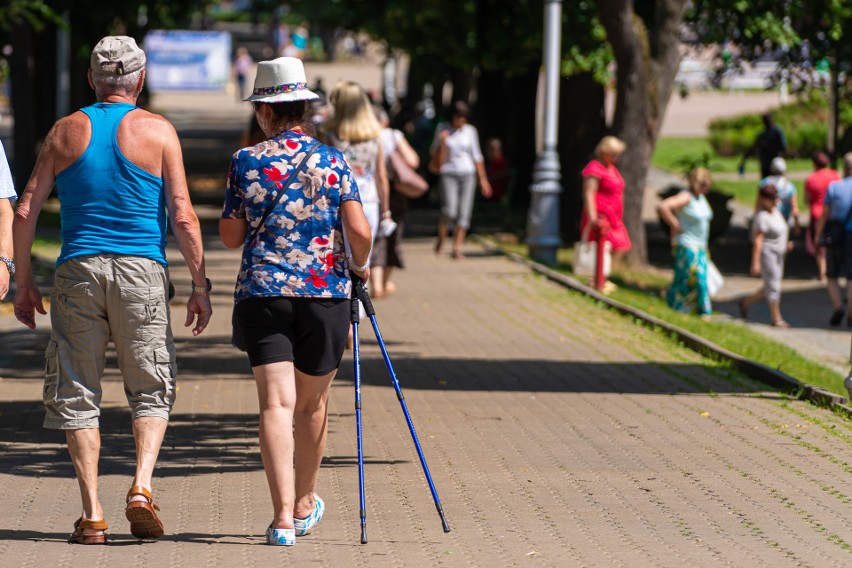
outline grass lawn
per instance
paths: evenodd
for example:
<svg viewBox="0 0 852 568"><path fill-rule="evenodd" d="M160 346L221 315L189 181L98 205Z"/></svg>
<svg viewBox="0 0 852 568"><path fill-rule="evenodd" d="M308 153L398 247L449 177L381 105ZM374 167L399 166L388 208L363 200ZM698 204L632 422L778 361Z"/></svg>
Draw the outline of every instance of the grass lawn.
<svg viewBox="0 0 852 568"><path fill-rule="evenodd" d="M609 296L613 299L641 310L655 317L700 336L732 352L779 370L805 383L814 385L844 396L848 394L843 386L843 377L835 371L806 358L786 345L771 339L739 323L730 321L705 321L696 316L680 313L669 308L661 294L669 283L668 278L651 272L623 270L615 272L608 278L619 287ZM558 253L556 271L573 276L572 267L573 249L560 249ZM499 246L504 249L527 257L528 253L525 245L509 242L499 242ZM582 281L584 277L576 277Z"/></svg>
<svg viewBox="0 0 852 568"><path fill-rule="evenodd" d="M658 139L652 159L652 165L678 173L685 171L687 163L697 162L702 165L705 155L709 161L709 169L713 172L737 173L740 156L717 156L706 138L696 137L666 137ZM809 159L801 158L787 159L788 171L792 172L812 170L812 165ZM746 161L746 172L759 173L759 165L755 157Z"/></svg>

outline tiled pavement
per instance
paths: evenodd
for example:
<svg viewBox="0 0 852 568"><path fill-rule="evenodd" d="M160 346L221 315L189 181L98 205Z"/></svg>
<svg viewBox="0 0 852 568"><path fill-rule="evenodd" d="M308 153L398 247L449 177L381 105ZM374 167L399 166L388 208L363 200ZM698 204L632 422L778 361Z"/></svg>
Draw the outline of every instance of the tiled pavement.
<svg viewBox="0 0 852 568"><path fill-rule="evenodd" d="M130 536L121 510L132 473L132 440L121 385L114 370L106 377L101 492L112 539L111 547L68 546L64 540L79 512L77 489L60 436L41 429L40 379L45 328L34 334L0 317L0 481L0 566L264 566L276 563L327 566L850 566L852 557L852 425L825 410L779 395L549 282L500 257L487 256L471 246L464 262L435 258L427 241L408 243L408 269L398 274L398 294L376 303L379 321L452 530L444 535L397 400L390 385L369 326L363 326L363 400L369 544L359 545L358 497L351 353L346 356L331 395L329 441L319 487L329 509L317 531L289 550L264 546L262 534L270 518L270 505L256 441L257 401L246 361L228 345L229 291L239 257L210 242L207 260L216 285L214 323L200 338L191 338L182 327L183 307L172 304L180 366L178 399L154 483L168 534L159 542L139 543ZM175 260L172 275L184 300L188 286L187 274Z"/></svg>

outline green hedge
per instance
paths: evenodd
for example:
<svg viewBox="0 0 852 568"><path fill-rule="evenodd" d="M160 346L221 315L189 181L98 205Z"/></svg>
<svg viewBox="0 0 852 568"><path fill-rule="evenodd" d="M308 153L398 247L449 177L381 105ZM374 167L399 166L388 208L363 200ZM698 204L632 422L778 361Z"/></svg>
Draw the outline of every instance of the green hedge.
<svg viewBox="0 0 852 568"><path fill-rule="evenodd" d="M825 96L820 91L803 96L793 103L772 110L775 121L783 130L787 139L789 157L808 157L826 145L828 128L828 104ZM711 121L708 127L709 133L709 140L716 153L722 156L739 156L749 148L763 128L761 113L750 113L727 118L721 118ZM839 115L840 121L839 132L841 136L848 125L852 124L852 102L843 100L840 104Z"/></svg>

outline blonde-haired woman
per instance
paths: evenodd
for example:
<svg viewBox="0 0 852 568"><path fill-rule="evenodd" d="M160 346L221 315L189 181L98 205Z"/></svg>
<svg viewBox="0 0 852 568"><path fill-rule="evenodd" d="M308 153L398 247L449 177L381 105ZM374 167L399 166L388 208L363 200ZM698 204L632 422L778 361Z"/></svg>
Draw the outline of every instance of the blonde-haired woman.
<svg viewBox="0 0 852 568"><path fill-rule="evenodd" d="M374 241L382 218L390 218L388 207L389 187L385 162L380 137L381 127L373 112L371 104L363 88L357 83L349 81L338 82L330 93L329 101L333 108L333 114L322 124L322 130L328 143L342 151L350 165L360 194L364 213L367 217Z"/></svg>
<svg viewBox="0 0 852 568"><path fill-rule="evenodd" d="M581 233L585 235L588 224L597 231L602 230L606 232L606 240L610 242L614 256L619 257L631 248L631 242L623 222L623 199L624 181L615 164L626 148L625 143L613 136L606 136L600 141L595 150L596 159L589 162L583 170L583 212L581 220Z"/></svg>
<svg viewBox="0 0 852 568"><path fill-rule="evenodd" d="M658 208L661 217L670 228L674 249L674 278L665 298L669 306L679 311L690 313L696 312L703 317L709 317L712 311L707 282L709 226L713 215L712 210L705 196L711 187L712 181L710 173L707 169L699 167L691 171L689 177L689 188L663 200Z"/></svg>

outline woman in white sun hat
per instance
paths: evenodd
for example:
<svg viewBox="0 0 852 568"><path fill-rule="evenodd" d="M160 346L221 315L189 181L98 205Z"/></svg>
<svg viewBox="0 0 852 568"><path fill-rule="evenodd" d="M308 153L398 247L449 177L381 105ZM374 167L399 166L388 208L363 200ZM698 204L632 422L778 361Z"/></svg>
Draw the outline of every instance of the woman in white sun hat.
<svg viewBox="0 0 852 568"><path fill-rule="evenodd" d="M303 64L299 59L284 57L259 63L250 101L267 140L236 152L231 161L220 228L221 239L228 248L244 248L235 292L234 343L246 350L257 385L260 410L260 441L261 453L273 503L273 519L267 530L267 545L294 545L296 536L308 534L324 514L324 504L315 491L327 433L327 397L342 356L350 323L350 273L367 280L371 235L352 172L341 151L317 142L310 126L310 101L319 97L308 89ZM345 254L344 228L352 254Z"/></svg>

